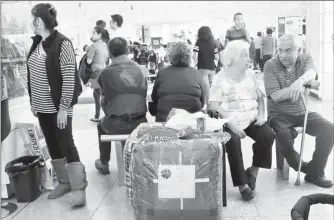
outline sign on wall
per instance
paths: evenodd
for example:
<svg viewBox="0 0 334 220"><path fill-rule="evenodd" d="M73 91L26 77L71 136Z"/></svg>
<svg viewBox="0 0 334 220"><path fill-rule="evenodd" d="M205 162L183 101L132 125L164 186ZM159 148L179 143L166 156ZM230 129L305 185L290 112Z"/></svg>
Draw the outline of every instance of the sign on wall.
<svg viewBox="0 0 334 220"><path fill-rule="evenodd" d="M281 36L285 34L303 35L303 18L300 16L292 16L290 17L279 17L278 20L278 35Z"/></svg>

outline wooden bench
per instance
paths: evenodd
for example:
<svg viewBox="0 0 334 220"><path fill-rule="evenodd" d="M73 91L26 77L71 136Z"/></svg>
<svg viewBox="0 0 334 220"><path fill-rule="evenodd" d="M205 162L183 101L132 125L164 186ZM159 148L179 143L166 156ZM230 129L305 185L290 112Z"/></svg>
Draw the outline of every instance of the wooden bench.
<svg viewBox="0 0 334 220"><path fill-rule="evenodd" d="M125 172L124 161L123 157L124 145L121 143L124 142L128 139L129 135L101 135L101 141L104 142L110 142L112 146L114 142L114 144L116 149L116 153L117 165L118 173L119 185L124 186L125 184Z"/></svg>

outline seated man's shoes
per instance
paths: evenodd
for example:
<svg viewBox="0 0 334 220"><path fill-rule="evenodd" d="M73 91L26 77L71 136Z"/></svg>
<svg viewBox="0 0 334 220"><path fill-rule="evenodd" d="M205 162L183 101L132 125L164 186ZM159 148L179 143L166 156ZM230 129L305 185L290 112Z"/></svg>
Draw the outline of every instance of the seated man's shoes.
<svg viewBox="0 0 334 220"><path fill-rule="evenodd" d="M98 158L95 162L95 166L98 171L102 174L105 175L110 174L109 166L108 162L104 162L99 159Z"/></svg>
<svg viewBox="0 0 334 220"><path fill-rule="evenodd" d="M248 168L247 170L246 168L246 173L248 178L248 182L247 183L251 190L255 190L256 184L256 177L254 176L253 175L250 170L250 168Z"/></svg>
<svg viewBox="0 0 334 220"><path fill-rule="evenodd" d="M300 171L305 174L307 174L308 168L308 163L303 161L301 165L301 170Z"/></svg>
<svg viewBox="0 0 334 220"><path fill-rule="evenodd" d="M322 176L316 176L306 175L304 179L305 179L305 181L312 183L320 187L327 188L331 188L333 186L333 182L330 180L326 179L326 177Z"/></svg>
<svg viewBox="0 0 334 220"><path fill-rule="evenodd" d="M99 119L97 118L93 118L91 119L90 120L90 121L95 122L99 122Z"/></svg>
<svg viewBox="0 0 334 220"><path fill-rule="evenodd" d="M252 200L255 196L255 193L248 187L246 188L242 191L240 192L244 201L248 201Z"/></svg>

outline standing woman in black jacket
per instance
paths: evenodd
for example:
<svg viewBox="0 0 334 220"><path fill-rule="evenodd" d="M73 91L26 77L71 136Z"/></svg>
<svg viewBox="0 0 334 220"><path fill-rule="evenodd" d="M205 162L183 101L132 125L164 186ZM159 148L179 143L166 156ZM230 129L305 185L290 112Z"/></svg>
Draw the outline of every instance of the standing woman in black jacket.
<svg viewBox="0 0 334 220"><path fill-rule="evenodd" d="M31 105L31 111L38 119L46 140L46 142L52 158L52 163L57 175L59 184L48 196L49 199L55 199L72 190L72 199L71 204L74 206L84 205L86 201L86 195L85 190L87 186L85 167L80 160L78 152L73 140L72 129L73 105L77 103L78 98L82 91L76 68L76 62L75 53L71 41L59 32L54 29L58 24L56 19L57 13L54 7L48 3L42 3L34 6L32 10L32 28L34 33L33 42L27 59L28 73L28 89Z"/></svg>

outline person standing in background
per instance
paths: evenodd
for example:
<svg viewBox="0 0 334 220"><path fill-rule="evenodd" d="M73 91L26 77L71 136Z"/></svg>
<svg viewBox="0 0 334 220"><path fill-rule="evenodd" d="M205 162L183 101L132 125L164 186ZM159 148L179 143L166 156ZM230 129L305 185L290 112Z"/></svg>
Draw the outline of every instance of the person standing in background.
<svg viewBox="0 0 334 220"><path fill-rule="evenodd" d="M99 75L100 71L106 67L106 61L108 58L108 50L107 45L103 39L110 38L107 30L101 28L103 27L96 26L93 30L91 39L94 43L91 46L88 53L87 58L87 64L89 65L91 64L92 75L90 80L91 84L91 88L94 89L93 94L93 95L95 102L95 114L94 118L91 119L91 121L96 122L98 122L100 117L101 105L101 97L100 88L98 84L97 83L97 79Z"/></svg>
<svg viewBox="0 0 334 220"><path fill-rule="evenodd" d="M111 40L116 37L121 37L125 39L127 39L126 38L123 33L121 28L123 24L123 17L121 15L117 14L113 14L112 16L111 14L110 27L112 30L111 36L110 40Z"/></svg>
<svg viewBox="0 0 334 220"><path fill-rule="evenodd" d="M253 64L253 70L256 70L257 69L256 56L256 52L254 39L251 37L252 42L251 43L249 50L249 54L251 61Z"/></svg>
<svg viewBox="0 0 334 220"><path fill-rule="evenodd" d="M98 27L104 30L106 27L106 22L102 20L98 20L96 23L96 27ZM106 33L101 36L102 38L101 37L102 41L104 41L107 45L110 39L109 33L107 30ZM110 63L111 62L109 58L107 58L106 61L106 65L107 67Z"/></svg>
<svg viewBox="0 0 334 220"><path fill-rule="evenodd" d="M235 25L229 29L227 31L225 37L225 48L229 41L230 42L234 40L244 40L250 44L251 44L251 41L249 33L247 30L243 20L243 14L241 13L236 13L234 16L234 21Z"/></svg>
<svg viewBox="0 0 334 220"><path fill-rule="evenodd" d="M102 20L98 20L97 22L96 20L96 27L100 27L101 29L105 29L106 27L106 22Z"/></svg>
<svg viewBox="0 0 334 220"><path fill-rule="evenodd" d="M261 32L257 32L257 36L254 41L256 54L255 57L256 66L254 66L254 69L258 69L258 67L260 67L262 71L263 68L262 61L263 40Z"/></svg>
<svg viewBox="0 0 334 220"><path fill-rule="evenodd" d="M216 67L216 73L220 72L223 67L223 51L225 48L222 43L221 43L219 39L217 39L218 51L219 57Z"/></svg>
<svg viewBox="0 0 334 220"><path fill-rule="evenodd" d="M263 68L266 62L272 58L277 47L276 39L272 36L272 32L273 32L271 28L268 28L266 32L267 34L268 35L264 37L263 42L263 46L262 55L263 59L262 60L261 70L263 73Z"/></svg>
<svg viewBox="0 0 334 220"><path fill-rule="evenodd" d="M209 97L210 86L212 82L213 77L215 74L216 65L215 67L215 60L219 59L217 44L213 36L211 29L207 26L202 26L198 31L198 38L194 47L193 52L193 58L196 65L197 62L197 69L203 74L205 86L204 90L204 94L206 95L205 99L207 104Z"/></svg>

